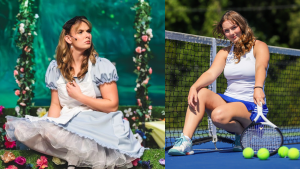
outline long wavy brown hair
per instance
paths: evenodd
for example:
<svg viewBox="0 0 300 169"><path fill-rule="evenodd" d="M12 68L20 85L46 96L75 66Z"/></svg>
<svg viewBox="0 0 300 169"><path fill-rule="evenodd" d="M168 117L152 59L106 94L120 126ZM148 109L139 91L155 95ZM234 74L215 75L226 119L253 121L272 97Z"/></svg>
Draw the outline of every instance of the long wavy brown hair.
<svg viewBox="0 0 300 169"><path fill-rule="evenodd" d="M217 38L225 40L226 39L225 35L223 31L222 24L227 20L231 21L239 26L242 32L242 34L238 41L234 43L234 49L233 51L235 59L239 59L238 60L236 63L240 62L240 58L246 53L250 51L255 42L256 37L255 39L252 29L249 26L246 19L237 12L233 11L227 11L222 17L220 21L216 24L214 29L213 32L214 37ZM230 42L232 47L233 42Z"/></svg>
<svg viewBox="0 0 300 169"><path fill-rule="evenodd" d="M66 42L64 38L65 36L70 34L71 29L75 29L76 32L81 22L85 22L89 27L92 31L92 25L88 20L84 19L81 18L76 21L74 25L73 24L70 30L63 29L61 32L56 50L56 57L57 63L61 73L66 80L68 81L72 81L74 80L73 75L75 74L75 70L72 66L72 62L74 62L74 60L71 51L71 45ZM81 69L77 76L78 79L82 79L87 72L88 70L88 58L94 64L96 63L96 59L95 55L99 55L98 54L94 48L93 42L91 40L91 47L84 52L84 58L81 65Z"/></svg>

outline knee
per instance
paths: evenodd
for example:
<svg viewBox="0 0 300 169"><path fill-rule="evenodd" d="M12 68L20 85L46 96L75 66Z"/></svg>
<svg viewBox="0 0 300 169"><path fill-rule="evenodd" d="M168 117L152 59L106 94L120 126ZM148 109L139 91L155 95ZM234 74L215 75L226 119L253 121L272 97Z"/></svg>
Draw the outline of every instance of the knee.
<svg viewBox="0 0 300 169"><path fill-rule="evenodd" d="M215 108L212 112L211 114L211 118L213 122L215 125L220 124L224 124L228 123L226 121L225 113L224 110L219 108Z"/></svg>
<svg viewBox="0 0 300 169"><path fill-rule="evenodd" d="M210 90L206 88L203 88L199 90L197 94L199 101L201 100L202 101L206 100L205 99L205 97L206 99L209 93L210 92L212 92Z"/></svg>

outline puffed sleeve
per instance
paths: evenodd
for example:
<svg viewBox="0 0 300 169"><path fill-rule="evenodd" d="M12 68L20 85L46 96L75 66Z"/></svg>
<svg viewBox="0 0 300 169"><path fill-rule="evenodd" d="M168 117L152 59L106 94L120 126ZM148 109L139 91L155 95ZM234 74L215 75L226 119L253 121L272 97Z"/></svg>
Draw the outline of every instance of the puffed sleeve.
<svg viewBox="0 0 300 169"><path fill-rule="evenodd" d="M60 72L57 66L57 64L56 60L52 60L54 61L51 61L48 67L45 75L45 79L46 87L50 89L57 90L57 86L56 82L58 79L60 75Z"/></svg>
<svg viewBox="0 0 300 169"><path fill-rule="evenodd" d="M97 56L96 55L96 61L95 68L93 73L94 75L94 80L97 86L101 85L105 83L109 83L113 81L117 81L119 77L118 78L117 72L115 67L109 60L105 58L101 58Z"/></svg>

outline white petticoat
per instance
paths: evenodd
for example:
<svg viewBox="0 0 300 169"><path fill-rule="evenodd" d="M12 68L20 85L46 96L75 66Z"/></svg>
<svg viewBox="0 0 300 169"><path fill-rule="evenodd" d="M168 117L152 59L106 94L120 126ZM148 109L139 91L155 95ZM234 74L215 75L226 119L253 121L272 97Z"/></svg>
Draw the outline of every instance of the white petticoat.
<svg viewBox="0 0 300 169"><path fill-rule="evenodd" d="M6 123L7 138L11 140L18 140L30 148L39 152L66 160L70 166L70 164L80 167L90 167L96 169L113 169L116 167L121 167L125 166L129 168L132 167L132 161L141 156L144 150L144 147L139 148L136 142L132 143L134 148L138 150L137 154L126 153L122 150L113 147L113 145L108 145L104 142L99 144L99 141L96 142L97 139L92 139L88 137L84 137L83 135L77 134L77 131L72 132L67 130L69 126L60 126L51 122L43 120L30 122L28 119L9 116L7 116L7 125ZM78 130L79 132L83 129L81 125ZM80 116L76 116L75 118L80 118ZM124 138L127 139L128 135ZM93 129L97 131L97 128ZM99 134L101 138L101 134Z"/></svg>

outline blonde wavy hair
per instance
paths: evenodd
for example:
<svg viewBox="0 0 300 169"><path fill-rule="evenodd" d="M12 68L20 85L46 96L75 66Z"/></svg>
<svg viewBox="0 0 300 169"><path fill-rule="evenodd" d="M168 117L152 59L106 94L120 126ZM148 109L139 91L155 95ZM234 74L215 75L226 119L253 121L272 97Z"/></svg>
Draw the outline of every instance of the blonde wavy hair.
<svg viewBox="0 0 300 169"><path fill-rule="evenodd" d="M76 32L81 22L85 22L89 27L91 30L92 28L92 24L86 19L81 18L77 20L76 19L75 25L74 23L70 29L63 29L61 32L56 50L56 57L57 63L61 73L66 80L68 81L72 81L74 80L73 75L75 74L75 70L72 66L72 62L74 62L71 51L71 45L66 42L64 38L65 38L65 36L70 34L71 29L75 29ZM88 58L94 64L96 63L96 59L95 55L99 55L98 54L94 48L93 42L91 40L91 47L84 52L84 56L85 56L82 62L81 69L77 76L78 80L84 77L88 70Z"/></svg>
<svg viewBox="0 0 300 169"><path fill-rule="evenodd" d="M252 30L249 26L246 19L237 12L233 11L227 11L222 17L220 21L216 24L214 29L213 32L214 37L217 38L225 40L226 39L222 26L223 22L227 21L227 20L231 21L239 26L242 32L242 34L238 41L234 43L234 49L233 51L235 59L239 59L236 63L240 62L240 58L246 53L250 51L255 42L256 38L255 38ZM230 42L232 47L233 43L234 42Z"/></svg>

